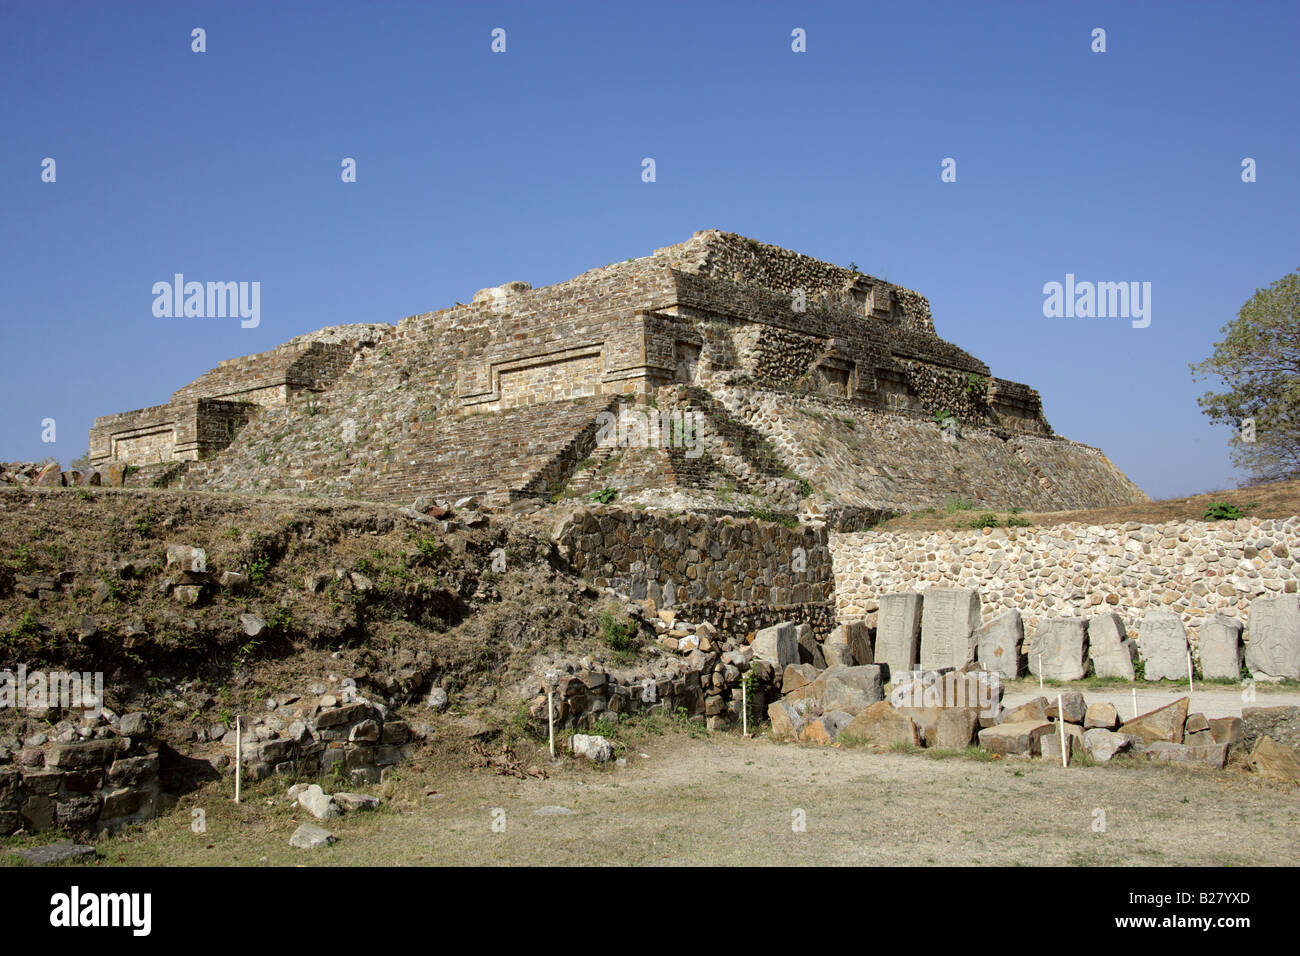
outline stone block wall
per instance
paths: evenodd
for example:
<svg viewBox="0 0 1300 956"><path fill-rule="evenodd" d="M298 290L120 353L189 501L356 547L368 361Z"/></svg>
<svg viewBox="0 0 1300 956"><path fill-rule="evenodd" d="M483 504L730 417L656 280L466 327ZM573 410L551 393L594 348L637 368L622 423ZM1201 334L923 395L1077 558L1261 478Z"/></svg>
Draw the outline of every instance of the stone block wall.
<svg viewBox="0 0 1300 956"><path fill-rule="evenodd" d="M790 620L790 608L830 607L833 596L832 568L824 526L802 526L792 529L774 522L690 514L676 516L612 507L584 509L565 518L553 534L563 558L573 571L597 586L610 588L634 600L651 599L661 608L712 602L729 607L734 615L754 606L781 609ZM800 621L814 616L821 627L829 623L825 614L797 614Z"/></svg>
<svg viewBox="0 0 1300 956"><path fill-rule="evenodd" d="M1177 612L1193 638L1199 625L1217 612L1245 621L1253 598L1297 592L1300 581L1300 516L1284 519L1247 518L1220 522L1173 522L1157 525L1084 526L1075 524L1043 529L950 530L931 532L830 533L829 548L834 560L837 618L873 622L882 594L941 586L979 589L985 622L1008 610L1019 609L1030 632L1045 618L1117 612L1132 633L1148 610Z"/></svg>
<svg viewBox="0 0 1300 956"><path fill-rule="evenodd" d="M148 734L120 735L104 727L102 736L66 741L9 741L11 746L3 748L4 761L0 762L0 835L8 835L21 828L32 832L57 828L74 832L116 831L129 824L147 821L160 813L162 793L159 781L158 746Z"/></svg>

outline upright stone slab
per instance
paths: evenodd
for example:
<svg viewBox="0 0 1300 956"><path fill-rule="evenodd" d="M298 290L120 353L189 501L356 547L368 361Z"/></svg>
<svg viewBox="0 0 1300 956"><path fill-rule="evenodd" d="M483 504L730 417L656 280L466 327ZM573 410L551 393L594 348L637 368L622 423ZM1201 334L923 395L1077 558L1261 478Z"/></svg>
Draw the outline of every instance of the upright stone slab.
<svg viewBox="0 0 1300 956"><path fill-rule="evenodd" d="M766 661L776 666L778 672L783 672L786 666L799 663L799 649L796 626L792 623L781 623L758 631L753 642L754 660Z"/></svg>
<svg viewBox="0 0 1300 956"><path fill-rule="evenodd" d="M977 660L987 670L1009 680L1014 679L1022 673L1024 660L1023 647L1024 631L1022 618L1018 609L1011 609L990 621L979 630L977 637Z"/></svg>
<svg viewBox="0 0 1300 956"><path fill-rule="evenodd" d="M877 629L874 653L875 663L888 665L891 679L896 675L914 669L919 661L920 638L922 619L922 595L913 591L882 595L879 600L880 605L877 618Z"/></svg>
<svg viewBox="0 0 1300 956"><path fill-rule="evenodd" d="M1114 612L1102 614L1092 618L1087 625L1089 652L1096 677L1115 677L1130 681L1135 679L1134 663L1137 651L1135 643L1127 638L1125 626L1121 617Z"/></svg>
<svg viewBox="0 0 1300 956"><path fill-rule="evenodd" d="M1034 676L1063 681L1080 680L1085 674L1085 658L1088 646L1087 625L1082 618L1053 618L1041 621L1027 652L1030 673Z"/></svg>
<svg viewBox="0 0 1300 956"><path fill-rule="evenodd" d="M1300 596L1289 594L1275 597L1260 597L1252 601L1247 630L1246 663L1253 676L1267 680L1300 679Z"/></svg>
<svg viewBox="0 0 1300 956"><path fill-rule="evenodd" d="M1241 673L1241 650L1243 626L1241 622L1221 614L1215 614L1200 626L1198 633L1198 647L1203 677L1208 679L1223 678L1237 680Z"/></svg>
<svg viewBox="0 0 1300 956"><path fill-rule="evenodd" d="M1146 614L1139 629L1139 648L1144 664L1144 676L1147 681L1168 680L1186 681L1188 677L1187 653L1188 649L1187 636L1180 617L1176 614L1166 611L1151 611Z"/></svg>
<svg viewBox="0 0 1300 956"><path fill-rule="evenodd" d="M981 620L979 592L973 589L930 588L925 591L922 608L920 665L922 669L950 667L961 668L975 659L975 633Z"/></svg>

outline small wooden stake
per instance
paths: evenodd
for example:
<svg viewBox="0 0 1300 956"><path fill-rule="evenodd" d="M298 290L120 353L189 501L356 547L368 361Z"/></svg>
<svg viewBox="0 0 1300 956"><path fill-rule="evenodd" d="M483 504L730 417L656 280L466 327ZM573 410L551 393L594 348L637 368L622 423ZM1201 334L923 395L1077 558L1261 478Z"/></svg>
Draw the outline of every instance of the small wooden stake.
<svg viewBox="0 0 1300 956"><path fill-rule="evenodd" d="M1062 764L1063 768L1068 766L1066 743L1066 735L1064 727L1063 695L1058 693L1058 721L1060 738L1062 753Z"/></svg>
<svg viewBox="0 0 1300 956"><path fill-rule="evenodd" d="M553 699L553 691L549 686L547 690L548 712L548 724L549 750L551 759L555 758L554 712Z"/></svg>
<svg viewBox="0 0 1300 956"><path fill-rule="evenodd" d="M238 715L236 718L236 759L235 802L240 804L241 796L242 749L242 740L241 719Z"/></svg>

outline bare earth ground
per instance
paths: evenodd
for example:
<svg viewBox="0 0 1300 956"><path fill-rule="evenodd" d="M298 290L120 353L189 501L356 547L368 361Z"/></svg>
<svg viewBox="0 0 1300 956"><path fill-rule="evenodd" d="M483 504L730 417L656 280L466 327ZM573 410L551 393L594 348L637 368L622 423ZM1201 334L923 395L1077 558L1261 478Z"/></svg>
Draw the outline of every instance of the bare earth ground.
<svg viewBox="0 0 1300 956"><path fill-rule="evenodd" d="M1300 686L1291 681L1280 685L1254 684L1254 703L1243 701L1241 686L1221 682L1207 683L1195 682L1189 705L1189 713L1199 712L1210 718L1241 716L1243 706L1300 706ZM1053 699L1059 691L1068 689L1082 692L1087 703L1110 703L1115 706L1122 721L1134 717L1132 685L1125 683L1080 682L1069 684L1046 683L1041 691L1036 678L1004 682L1003 704L1010 710L1040 696ZM1136 685L1137 714L1147 713L1188 695L1188 684L1165 681L1158 684L1143 683Z"/></svg>
<svg viewBox="0 0 1300 956"><path fill-rule="evenodd" d="M378 812L353 814L324 824L341 839L334 847L312 851L289 848L288 837L300 823L317 821L282 797L289 781L264 781L235 806L228 780L186 796L176 810L139 831L98 843L106 865L1070 865L1292 865L1300 856L1300 789L1283 789L1246 774L1131 763L1064 768L1038 759L987 760L782 744L728 733L696 737L674 730L631 742L625 768L598 769L564 756L551 765L543 745L534 745L533 761L551 771L548 780L518 780L429 755L376 789L386 802ZM206 833L191 832L195 808L206 812ZM547 805L569 808L573 815L536 815ZM795 832L801 810L806 829Z"/></svg>

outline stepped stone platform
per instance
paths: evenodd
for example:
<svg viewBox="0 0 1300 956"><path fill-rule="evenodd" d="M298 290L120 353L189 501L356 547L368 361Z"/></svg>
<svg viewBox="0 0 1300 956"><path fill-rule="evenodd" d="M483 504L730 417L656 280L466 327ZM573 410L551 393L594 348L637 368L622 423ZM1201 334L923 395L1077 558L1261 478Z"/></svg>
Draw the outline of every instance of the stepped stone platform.
<svg viewBox="0 0 1300 956"><path fill-rule="evenodd" d="M614 487L626 502L670 489L714 509L794 509L811 499L826 513L900 511L939 505L956 496L990 507L1074 509L1148 500L1100 451L1053 434L1035 389L993 376L987 364L938 336L925 296L868 275L730 233L708 230L684 242L541 289L515 281L478 292L470 303L406 318L394 326L370 324L328 328L260 354L226 361L175 392L165 405L98 418L91 432L91 465L126 464L127 483L388 500L468 494L553 499ZM630 411L661 416L664 427L640 433L608 426Z"/></svg>

